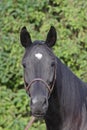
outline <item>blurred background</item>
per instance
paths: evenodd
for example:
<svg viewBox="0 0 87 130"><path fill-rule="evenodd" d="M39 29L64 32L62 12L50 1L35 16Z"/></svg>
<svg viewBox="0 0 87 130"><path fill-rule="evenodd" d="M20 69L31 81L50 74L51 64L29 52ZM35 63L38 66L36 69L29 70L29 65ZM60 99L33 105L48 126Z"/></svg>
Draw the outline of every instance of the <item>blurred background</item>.
<svg viewBox="0 0 87 130"><path fill-rule="evenodd" d="M24 48L21 46L20 41L20 31L23 26L26 26L31 35L33 41L36 39L41 40L45 40L48 31L51 25L55 26L57 33L58 36L56 45L53 49L54 53L60 58L62 62L68 66L76 75L84 81L87 82L87 1L85 0L0 0L0 130L23 130L30 119L29 99L24 89L23 80L23 71L21 63L22 57L24 52ZM45 130L45 125L43 121L36 121L33 125L30 130Z"/></svg>

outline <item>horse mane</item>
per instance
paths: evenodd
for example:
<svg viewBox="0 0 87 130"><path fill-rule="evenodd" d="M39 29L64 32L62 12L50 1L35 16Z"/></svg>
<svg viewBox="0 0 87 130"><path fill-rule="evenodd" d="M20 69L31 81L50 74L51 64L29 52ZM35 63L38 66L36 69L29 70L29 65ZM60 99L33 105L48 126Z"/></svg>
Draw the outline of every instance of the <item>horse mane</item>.
<svg viewBox="0 0 87 130"><path fill-rule="evenodd" d="M60 108L62 115L66 117L71 115L71 116L73 115L75 117L81 112L83 103L87 94L87 91L86 93L87 89L86 89L87 87L87 85L83 82L73 73L72 72L69 68L65 65L57 58L57 78L58 76L57 83L57 91L59 96ZM86 90L85 92L85 90L85 88Z"/></svg>

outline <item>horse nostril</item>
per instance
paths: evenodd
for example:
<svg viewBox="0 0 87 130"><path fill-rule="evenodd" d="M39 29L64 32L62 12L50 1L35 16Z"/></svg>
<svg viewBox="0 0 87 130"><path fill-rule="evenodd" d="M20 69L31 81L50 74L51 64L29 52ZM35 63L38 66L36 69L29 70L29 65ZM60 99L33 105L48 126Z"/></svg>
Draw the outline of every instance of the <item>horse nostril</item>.
<svg viewBox="0 0 87 130"><path fill-rule="evenodd" d="M43 109L47 109L48 107L48 100L46 98L43 103Z"/></svg>
<svg viewBox="0 0 87 130"><path fill-rule="evenodd" d="M47 104L47 100L45 99L44 98L43 105L46 105Z"/></svg>
<svg viewBox="0 0 87 130"><path fill-rule="evenodd" d="M37 98L33 98L32 100L31 98L31 104L33 104L33 105L37 103L38 102Z"/></svg>

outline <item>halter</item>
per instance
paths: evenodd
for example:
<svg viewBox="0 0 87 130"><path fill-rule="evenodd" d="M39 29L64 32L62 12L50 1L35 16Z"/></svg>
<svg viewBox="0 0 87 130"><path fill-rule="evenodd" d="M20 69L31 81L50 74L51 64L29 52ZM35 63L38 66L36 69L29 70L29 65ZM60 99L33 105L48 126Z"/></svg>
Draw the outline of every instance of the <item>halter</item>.
<svg viewBox="0 0 87 130"><path fill-rule="evenodd" d="M37 82L37 81L41 82L45 85L49 92L49 94L51 94L53 90L55 84L56 78L56 65L54 69L54 73L53 82L51 87L51 89L49 84L48 86L48 83L42 79L40 78L34 78L27 86L25 82L24 81L24 85L26 92L30 93L29 92L31 91L29 91L33 83Z"/></svg>

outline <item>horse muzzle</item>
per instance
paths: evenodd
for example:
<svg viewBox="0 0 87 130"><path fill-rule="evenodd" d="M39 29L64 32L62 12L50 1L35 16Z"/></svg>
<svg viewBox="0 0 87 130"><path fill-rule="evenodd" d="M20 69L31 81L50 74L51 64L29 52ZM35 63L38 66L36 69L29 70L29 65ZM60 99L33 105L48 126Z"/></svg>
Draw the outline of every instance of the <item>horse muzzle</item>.
<svg viewBox="0 0 87 130"><path fill-rule="evenodd" d="M45 97L41 97L39 98L32 98L31 100L31 104L30 104L32 115L38 118L44 118L44 117L46 114L48 107L48 101Z"/></svg>

